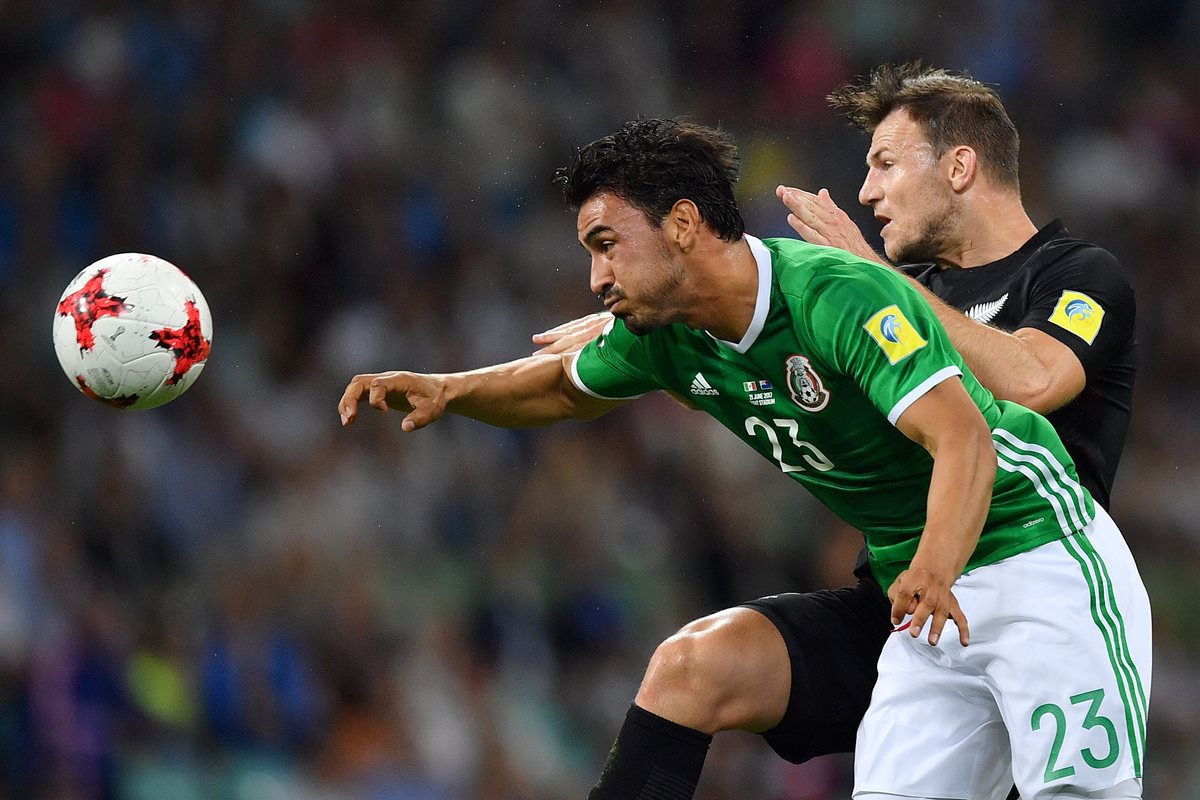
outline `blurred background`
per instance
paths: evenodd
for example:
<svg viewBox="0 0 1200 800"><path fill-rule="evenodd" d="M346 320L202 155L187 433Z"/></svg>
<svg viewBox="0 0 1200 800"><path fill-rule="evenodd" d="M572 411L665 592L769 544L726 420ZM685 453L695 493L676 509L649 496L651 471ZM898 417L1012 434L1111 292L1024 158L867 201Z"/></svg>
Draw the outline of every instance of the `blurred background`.
<svg viewBox="0 0 1200 800"><path fill-rule="evenodd" d="M356 371L464 369L528 354L530 334L596 309L573 224L551 187L552 172L582 145L636 115L687 115L734 132L744 159L740 196L751 232L788 235L775 184L827 187L877 244L877 224L855 204L868 140L825 106L826 92L883 61L920 57L996 85L1022 134L1022 190L1037 225L1057 217L1120 257L1138 290L1140 361L1133 427L1115 489L1114 513L1136 553L1154 603L1156 631L1147 797L1200 799L1200 621L1193 599L1200 568L1200 330L1195 309L1200 295L1200 3L1169 0L1118 3L810 1L285 0L0 0L0 577L0 799L488 800L582 798L595 779L656 643L690 619L762 594L846 584L859 539L723 429L656 396L592 423L513 433L450 417L418 435L400 435L397 416L370 415L342 431L334 406ZM121 413L83 398L58 369L49 340L53 308L69 278L96 258L122 251L150 252L179 264L204 290L216 321L212 360L185 397L157 411ZM751 735L721 734L710 754L700 800L820 800L848 796L850 760L840 756L792 767Z"/></svg>

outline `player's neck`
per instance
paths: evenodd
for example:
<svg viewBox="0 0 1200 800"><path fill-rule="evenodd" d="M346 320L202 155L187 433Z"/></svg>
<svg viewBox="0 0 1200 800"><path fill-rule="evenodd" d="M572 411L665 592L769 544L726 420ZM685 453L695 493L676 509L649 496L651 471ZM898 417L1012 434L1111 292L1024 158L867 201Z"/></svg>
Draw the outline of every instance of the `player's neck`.
<svg viewBox="0 0 1200 800"><path fill-rule="evenodd" d="M992 263L1008 256L1017 251L1037 233L1037 228L1030 219L1017 195L1005 193L964 209L959 229L964 233L937 261L944 267L967 269Z"/></svg>
<svg viewBox="0 0 1200 800"><path fill-rule="evenodd" d="M732 243L713 238L698 252L692 255L692 266L688 271L692 277L688 318L685 323L691 327L703 330L722 340L736 342L741 340L750 326L756 306L759 279L757 262L746 240L742 239Z"/></svg>

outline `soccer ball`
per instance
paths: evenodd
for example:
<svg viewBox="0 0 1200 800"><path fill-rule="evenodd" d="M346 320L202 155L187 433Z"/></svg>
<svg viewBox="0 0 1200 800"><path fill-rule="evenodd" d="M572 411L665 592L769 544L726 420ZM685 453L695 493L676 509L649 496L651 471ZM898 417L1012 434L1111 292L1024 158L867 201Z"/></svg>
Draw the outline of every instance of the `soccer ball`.
<svg viewBox="0 0 1200 800"><path fill-rule="evenodd" d="M195 283L173 264L151 255L124 253L102 258L81 271L68 285L57 306L53 326L53 342L58 359L69 380L84 394L113 407L135 409L157 407L181 395L196 380L209 356L213 324L207 303Z"/></svg>

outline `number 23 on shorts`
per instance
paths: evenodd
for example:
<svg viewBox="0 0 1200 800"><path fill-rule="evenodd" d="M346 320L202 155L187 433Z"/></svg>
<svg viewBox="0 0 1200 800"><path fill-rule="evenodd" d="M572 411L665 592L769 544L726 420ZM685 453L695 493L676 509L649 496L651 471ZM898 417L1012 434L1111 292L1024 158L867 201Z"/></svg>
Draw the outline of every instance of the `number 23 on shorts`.
<svg viewBox="0 0 1200 800"><path fill-rule="evenodd" d="M1086 729L1101 727L1107 735L1107 752L1098 756L1091 746L1083 748L1078 752L1086 766L1095 769L1103 769L1112 765L1120 754L1120 745L1115 726L1111 719L1097 713L1106 693L1101 688L1071 696L1069 700L1072 706L1088 703L1088 707L1080 727ZM1035 708L1031 717L1031 727L1034 732L1041 730L1045 717L1050 717L1054 724L1054 735L1044 773L1044 779L1046 783L1074 775L1076 771L1071 763L1073 754L1063 754L1062 750L1068 729L1067 713L1058 704L1046 703ZM1065 765L1059 766L1061 760L1067 761Z"/></svg>

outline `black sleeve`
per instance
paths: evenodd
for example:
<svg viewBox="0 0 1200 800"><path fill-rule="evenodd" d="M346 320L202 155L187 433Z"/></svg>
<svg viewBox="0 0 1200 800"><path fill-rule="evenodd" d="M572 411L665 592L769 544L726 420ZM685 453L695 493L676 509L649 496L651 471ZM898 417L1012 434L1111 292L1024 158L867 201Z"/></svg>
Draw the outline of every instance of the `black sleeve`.
<svg viewBox="0 0 1200 800"><path fill-rule="evenodd" d="M1050 335L1071 349L1079 360L1089 378L1102 369L1117 355L1133 335L1135 312L1134 292L1118 260L1106 250L1079 242L1036 274L1030 284L1030 302L1025 316L1017 328L1033 328Z"/></svg>

